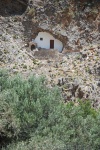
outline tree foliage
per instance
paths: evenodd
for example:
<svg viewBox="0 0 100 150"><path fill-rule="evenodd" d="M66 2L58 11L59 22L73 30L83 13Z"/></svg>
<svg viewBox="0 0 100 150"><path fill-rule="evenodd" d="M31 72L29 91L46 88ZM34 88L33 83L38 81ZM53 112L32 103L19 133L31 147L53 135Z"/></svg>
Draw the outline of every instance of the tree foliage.
<svg viewBox="0 0 100 150"><path fill-rule="evenodd" d="M30 76L29 78L25 79L19 75L14 76L10 76L6 71L0 70L0 134L1 144L2 150L42 150L52 150L50 149L57 150L100 150L100 110L96 110L91 107L90 101L83 101L79 100L77 106L72 102L65 104L62 99L60 92L57 87L51 88L47 87L45 78L43 77Z"/></svg>

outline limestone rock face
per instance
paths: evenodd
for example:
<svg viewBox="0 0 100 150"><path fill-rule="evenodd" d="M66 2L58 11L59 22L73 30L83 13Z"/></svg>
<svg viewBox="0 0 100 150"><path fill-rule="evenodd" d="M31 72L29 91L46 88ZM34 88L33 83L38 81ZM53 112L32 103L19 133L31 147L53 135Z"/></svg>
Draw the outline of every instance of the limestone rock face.
<svg viewBox="0 0 100 150"><path fill-rule="evenodd" d="M95 44L99 45L100 43L99 39L100 27L100 1L96 0L91 1L87 0L78 1L72 0L73 1L65 0L58 0L60 1L54 0L43 0L45 1L40 0L36 1L37 0L30 0L29 3L28 8L26 12L27 19L23 23L25 27L25 33L28 37L28 39L34 38L37 36L38 32L45 31L50 33L56 38L60 40L64 44L64 48L68 51L77 51L82 50L84 46L88 46L94 44ZM31 34L31 38L29 38L30 36L30 32Z"/></svg>
<svg viewBox="0 0 100 150"><path fill-rule="evenodd" d="M48 81L48 86L53 87L51 86L57 85L61 88L62 94L64 98L65 102L77 100L79 98L83 100L90 99L95 107L100 107L100 38L100 5L99 1L92 0L92 2L88 0L77 1L71 0L28 0L1 0L0 5L0 68L6 68L12 73L21 73L28 77L31 74L40 75L42 74L46 76ZM29 42L37 36L39 32L47 32L51 34L62 42L64 46L62 53L53 50L47 51L39 49L39 50L33 48L32 51L28 46Z"/></svg>

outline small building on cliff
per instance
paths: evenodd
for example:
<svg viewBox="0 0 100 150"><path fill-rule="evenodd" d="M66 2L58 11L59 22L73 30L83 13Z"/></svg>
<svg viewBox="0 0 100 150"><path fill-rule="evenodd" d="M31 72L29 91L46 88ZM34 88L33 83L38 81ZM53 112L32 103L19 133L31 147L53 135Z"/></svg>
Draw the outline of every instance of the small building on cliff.
<svg viewBox="0 0 100 150"><path fill-rule="evenodd" d="M62 52L63 47L63 43L59 40L54 38L50 33L46 32L39 32L37 36L33 41L33 42L37 43L37 48L43 48L48 50L51 49L55 49L59 51L60 52Z"/></svg>

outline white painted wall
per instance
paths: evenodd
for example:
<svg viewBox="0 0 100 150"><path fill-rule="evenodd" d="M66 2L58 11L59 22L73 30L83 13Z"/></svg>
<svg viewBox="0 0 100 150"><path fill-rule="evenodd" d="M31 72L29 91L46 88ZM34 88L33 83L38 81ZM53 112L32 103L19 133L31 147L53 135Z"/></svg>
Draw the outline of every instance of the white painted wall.
<svg viewBox="0 0 100 150"><path fill-rule="evenodd" d="M63 46L62 42L56 39L50 34L46 32L39 32L37 37L36 37L34 41L37 43L37 47L46 48L46 49L50 49L50 40L54 40L54 49L57 49L60 53L62 51L63 47ZM41 42L40 38L44 38L43 39Z"/></svg>

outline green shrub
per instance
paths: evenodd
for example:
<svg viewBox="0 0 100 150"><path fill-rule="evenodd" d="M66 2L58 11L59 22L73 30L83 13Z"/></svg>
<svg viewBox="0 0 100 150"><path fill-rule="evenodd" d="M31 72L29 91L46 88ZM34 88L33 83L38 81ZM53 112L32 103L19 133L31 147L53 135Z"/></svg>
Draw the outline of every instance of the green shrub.
<svg viewBox="0 0 100 150"><path fill-rule="evenodd" d="M100 110L96 110L91 107L90 101L78 101L79 105L75 106L73 102L66 104L62 101L61 93L57 87L52 88L48 88L47 83L44 77L42 75L41 77L31 76L25 79L19 75L14 76L10 76L6 71L0 70L0 138L1 142L2 150L34 150L40 150L38 149L45 150L75 150L75 149L80 150L100 150Z"/></svg>
<svg viewBox="0 0 100 150"><path fill-rule="evenodd" d="M55 107L59 102L61 98L60 94L57 88L49 89L46 85L46 81L44 77L38 77L32 76L27 79L22 78L20 75L17 75L13 77L10 77L7 73L7 72L1 70L0 75L1 92L0 95L0 107L1 121L0 119L1 124L0 135L8 138L13 138L18 137L22 139L26 139L30 137L31 133L35 132L38 127L42 119L47 120L50 113L54 111L53 110Z"/></svg>

